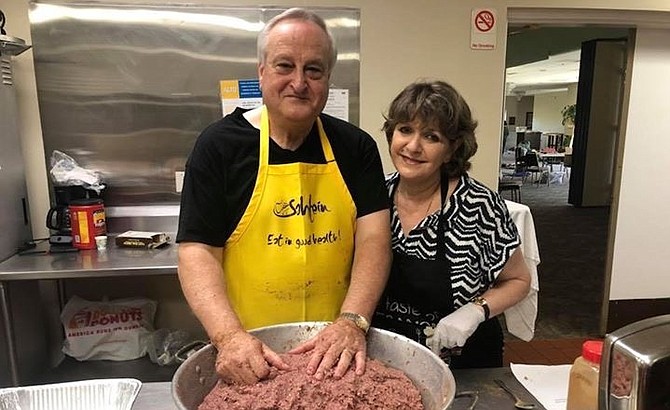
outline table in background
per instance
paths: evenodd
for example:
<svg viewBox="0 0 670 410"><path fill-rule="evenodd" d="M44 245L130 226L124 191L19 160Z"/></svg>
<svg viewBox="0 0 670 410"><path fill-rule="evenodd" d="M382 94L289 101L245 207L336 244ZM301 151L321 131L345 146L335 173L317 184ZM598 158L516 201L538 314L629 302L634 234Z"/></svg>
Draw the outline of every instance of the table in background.
<svg viewBox="0 0 670 410"><path fill-rule="evenodd" d="M550 167L550 171L553 172L553 166L558 165L560 170L562 169L565 156L565 153L557 153L559 152L551 153L540 153L538 154L541 161L546 165Z"/></svg>

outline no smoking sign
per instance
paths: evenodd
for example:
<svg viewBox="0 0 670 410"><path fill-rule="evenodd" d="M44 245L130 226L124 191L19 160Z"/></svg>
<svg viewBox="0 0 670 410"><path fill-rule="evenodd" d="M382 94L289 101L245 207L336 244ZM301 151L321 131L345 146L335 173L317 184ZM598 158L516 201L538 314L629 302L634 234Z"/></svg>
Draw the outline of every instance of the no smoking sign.
<svg viewBox="0 0 670 410"><path fill-rule="evenodd" d="M471 26L471 49L488 50L496 49L496 31L497 17L495 9L472 9Z"/></svg>
<svg viewBox="0 0 670 410"><path fill-rule="evenodd" d="M478 30L484 33L488 32L494 27L495 23L495 17L490 10L483 10L478 12L475 16L475 25Z"/></svg>

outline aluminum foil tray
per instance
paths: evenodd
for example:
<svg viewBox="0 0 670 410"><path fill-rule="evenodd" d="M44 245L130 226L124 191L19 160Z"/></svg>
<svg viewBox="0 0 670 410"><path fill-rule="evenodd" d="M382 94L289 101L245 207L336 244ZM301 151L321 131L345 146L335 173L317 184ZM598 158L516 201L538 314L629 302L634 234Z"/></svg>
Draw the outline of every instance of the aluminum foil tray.
<svg viewBox="0 0 670 410"><path fill-rule="evenodd" d="M0 410L130 410L138 394L142 384L139 380L128 378L120 378L116 379L99 379L61 383L0 389Z"/></svg>

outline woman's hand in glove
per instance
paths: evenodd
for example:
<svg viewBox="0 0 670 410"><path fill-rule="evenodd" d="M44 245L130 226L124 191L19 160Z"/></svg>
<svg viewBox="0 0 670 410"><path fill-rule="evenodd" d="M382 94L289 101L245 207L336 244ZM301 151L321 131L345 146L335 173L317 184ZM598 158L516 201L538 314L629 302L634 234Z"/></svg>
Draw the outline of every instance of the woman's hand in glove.
<svg viewBox="0 0 670 410"><path fill-rule="evenodd" d="M427 337L426 344L435 354L439 355L442 348L462 347L466 341L474 332L477 328L479 324L485 320L485 315L482 308L472 303L468 303L450 314L441 319L435 328L432 336Z"/></svg>

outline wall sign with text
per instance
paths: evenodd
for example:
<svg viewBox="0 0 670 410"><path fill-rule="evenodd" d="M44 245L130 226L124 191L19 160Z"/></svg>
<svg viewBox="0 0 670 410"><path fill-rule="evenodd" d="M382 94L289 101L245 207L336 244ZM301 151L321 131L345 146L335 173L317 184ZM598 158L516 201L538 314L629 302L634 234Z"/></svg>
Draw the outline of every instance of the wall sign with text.
<svg viewBox="0 0 670 410"><path fill-rule="evenodd" d="M487 9L473 9L471 19L471 49L484 50L492 50L496 48L497 24L497 14L495 9L485 8Z"/></svg>
<svg viewBox="0 0 670 410"><path fill-rule="evenodd" d="M262 104L262 96L258 79L242 79L238 80L221 80L219 85L223 116L227 115L234 111L236 107L248 109L254 108ZM330 89L328 99L323 112L337 118L347 121L349 120L349 89Z"/></svg>

